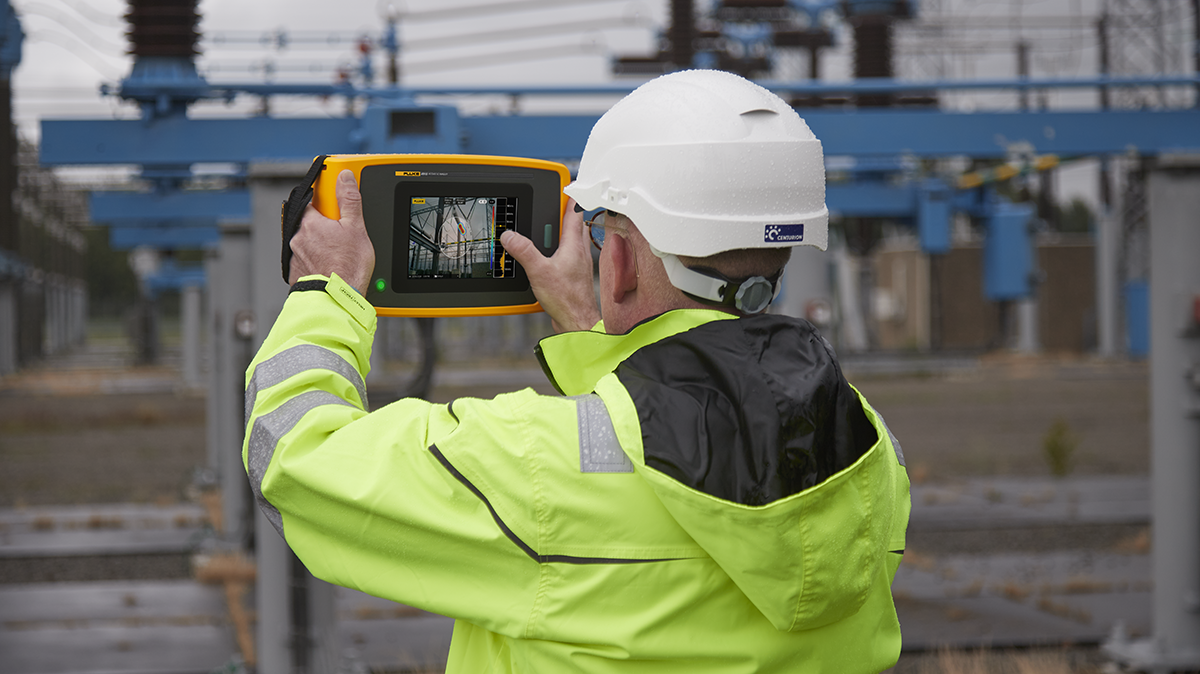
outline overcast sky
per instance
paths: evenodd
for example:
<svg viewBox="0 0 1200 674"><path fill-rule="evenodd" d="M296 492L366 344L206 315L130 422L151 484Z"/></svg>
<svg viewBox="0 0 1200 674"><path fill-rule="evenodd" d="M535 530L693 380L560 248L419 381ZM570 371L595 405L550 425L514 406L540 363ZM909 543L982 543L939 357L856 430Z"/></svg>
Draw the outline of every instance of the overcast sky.
<svg viewBox="0 0 1200 674"><path fill-rule="evenodd" d="M201 0L203 43L198 65L210 82L264 81L266 67L274 68L273 82L332 83L338 68L356 68L359 60L354 40L362 34L378 38L383 32L386 12L399 9L403 80L412 85L443 83L472 84L503 83L556 84L590 83L610 81L608 58L613 53L649 53L666 14L663 2L634 0L562 0L530 1L507 10L471 11L481 5L511 7L515 0L406 0L392 4L370 0L342 0L336 3L295 0ZM119 82L130 70L123 0L13 0L27 34L21 63L14 75L16 120L24 137L36 139L38 120L47 117L109 117L136 114L124 104L97 95L100 84ZM293 101L280 104L291 114L340 114L341 104L312 100L298 108ZM225 105L205 105L197 114L238 114L242 108L224 109ZM280 49L272 38L279 33L287 34L292 43ZM385 73L379 67L375 82L382 83ZM375 63L382 66L382 51L377 49Z"/></svg>

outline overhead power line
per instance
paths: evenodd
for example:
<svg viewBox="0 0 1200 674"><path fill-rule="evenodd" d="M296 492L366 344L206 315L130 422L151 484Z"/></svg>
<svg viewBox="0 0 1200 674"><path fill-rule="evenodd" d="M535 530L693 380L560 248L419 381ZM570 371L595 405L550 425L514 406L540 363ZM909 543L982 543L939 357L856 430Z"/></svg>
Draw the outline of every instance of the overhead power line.
<svg viewBox="0 0 1200 674"><path fill-rule="evenodd" d="M491 53L446 59L429 59L403 62L402 66L405 72L411 74L427 74L457 70L485 67L502 63L525 62L550 59L563 56L595 53L598 49L591 44L576 43L564 45ZM222 72L260 72L270 74L336 72L338 65L325 63L277 63L269 62L251 63L208 62L200 66L205 75Z"/></svg>
<svg viewBox="0 0 1200 674"><path fill-rule="evenodd" d="M627 0L509 0L505 2L493 2L482 4L458 6L401 13L400 18L401 22L421 21L460 20L466 17L473 18L483 16L518 12L562 8L560 7L588 4L612 4L618 2L627 2Z"/></svg>
<svg viewBox="0 0 1200 674"><path fill-rule="evenodd" d="M114 28L121 28L125 27L125 22L121 16L98 9L85 2L78 0L58 0L57 4L62 4L72 9L91 23ZM35 6L49 6L44 3L22 2L16 8L20 14Z"/></svg>
<svg viewBox="0 0 1200 674"><path fill-rule="evenodd" d="M526 62L549 59L570 55L590 54L598 51L594 45L580 43L566 45L493 53L477 56L447 59L411 61L404 64L405 73L414 74L425 74L472 68L485 67L502 63Z"/></svg>
<svg viewBox="0 0 1200 674"><path fill-rule="evenodd" d="M629 4L631 0L511 0L504 2L495 2L399 13L398 17L401 24L428 21L457 20L493 15L562 8L572 6ZM302 31L212 31L205 40L213 44L240 44L264 46L302 44L306 46L329 46L338 47L357 43L364 32L306 30Z"/></svg>
<svg viewBox="0 0 1200 674"><path fill-rule="evenodd" d="M492 30L433 38L421 38L405 40L402 44L403 51L427 50L453 48L460 48L464 44L473 45L522 39L567 33L591 32L609 28L630 28L645 27L646 22L630 16L605 18L587 21L576 21L542 25L516 29L508 29L501 31Z"/></svg>
<svg viewBox="0 0 1200 674"><path fill-rule="evenodd" d="M1046 16L1025 16L1015 21L1008 17L953 17L924 20L899 26L902 30L919 31L924 29L937 30L1027 30L1060 29L1095 30L1096 17L1078 16L1044 15Z"/></svg>
<svg viewBox="0 0 1200 674"><path fill-rule="evenodd" d="M106 60L111 57L93 51L89 53L81 49L81 47L91 48L76 37L67 35L56 31L43 29L31 32L25 37L28 42L44 42L64 49L80 59L104 78L114 80L119 78L124 74L118 66L112 65ZM107 70L101 68L112 68Z"/></svg>
<svg viewBox="0 0 1200 674"><path fill-rule="evenodd" d="M124 53L126 47L122 44L112 42L99 35L77 18L54 7L41 3L31 3L22 7L22 12L27 15L34 15L50 20L68 31L82 42L101 53L118 54Z"/></svg>
<svg viewBox="0 0 1200 674"><path fill-rule="evenodd" d="M496 30L491 30L434 37L421 37L402 40L402 52L440 49L487 43L509 41L565 33L576 33L615 28L636 28L649 26L648 21L632 15L618 17L606 17L583 21L574 21ZM214 46L236 46L257 47L274 46L281 49L292 46L301 46L307 48L332 48L339 49L358 44L364 36L363 32L279 31L258 32L250 31L225 31L206 37L205 42Z"/></svg>

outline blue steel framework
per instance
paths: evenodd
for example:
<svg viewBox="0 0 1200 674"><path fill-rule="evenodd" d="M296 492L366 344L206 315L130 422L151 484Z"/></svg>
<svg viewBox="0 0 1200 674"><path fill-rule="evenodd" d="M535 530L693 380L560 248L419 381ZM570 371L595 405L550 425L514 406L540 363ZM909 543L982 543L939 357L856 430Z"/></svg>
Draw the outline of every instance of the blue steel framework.
<svg viewBox="0 0 1200 674"><path fill-rule="evenodd" d="M305 161L321 153L396 153L415 152L508 155L570 161L578 158L597 115L461 116L455 106L418 104L420 96L434 95L581 96L623 94L630 86L359 88L329 85L211 85L190 72L176 77L135 74L112 92L143 105L144 120L47 120L42 123L41 161L47 165L140 164L144 176L157 178L167 189L145 194L96 194L93 199L94 220L114 224L114 246L194 247L214 244L219 220L249 217L245 190L197 192L172 191L192 163L230 163L241 166L258 161ZM983 159L1009 158L1016 147L1026 154L1054 154L1065 157L1135 154L1145 156L1200 149L1200 108L1161 110L1024 111L963 113L926 109L815 109L800 110L829 155L853 157L866 164L880 158L962 156ZM991 299L1015 299L1029 295L1031 255L1025 226L1032 212L1022 206L1003 203L988 186L960 191L940 177L896 181L865 173L853 182L829 185L827 197L831 211L849 217L885 217L916 226L924 249L932 254L949 250L949 222L955 211L965 211L987 222L989 247L984 287ZM844 83L762 82L782 95L811 96L834 93L1057 89L1132 86L1200 86L1198 76L1160 76L1135 78L1033 79L912 82L867 79ZM360 117L308 119L286 118L188 119L187 104L203 98L226 99L238 95L341 95L370 101Z"/></svg>

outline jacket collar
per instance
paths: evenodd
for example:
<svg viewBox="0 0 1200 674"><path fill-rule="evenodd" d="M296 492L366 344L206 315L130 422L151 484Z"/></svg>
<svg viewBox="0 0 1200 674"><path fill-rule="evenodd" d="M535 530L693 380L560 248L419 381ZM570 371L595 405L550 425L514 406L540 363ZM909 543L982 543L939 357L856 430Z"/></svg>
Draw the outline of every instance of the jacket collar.
<svg viewBox="0 0 1200 674"><path fill-rule="evenodd" d="M735 315L719 311L706 309L681 309L667 312L638 324L627 333L612 335L602 332L602 323L592 330L561 333L541 340L534 350L545 374L558 391L565 395L581 395L591 392L599 380L640 348L707 323L718 320L737 319Z"/></svg>

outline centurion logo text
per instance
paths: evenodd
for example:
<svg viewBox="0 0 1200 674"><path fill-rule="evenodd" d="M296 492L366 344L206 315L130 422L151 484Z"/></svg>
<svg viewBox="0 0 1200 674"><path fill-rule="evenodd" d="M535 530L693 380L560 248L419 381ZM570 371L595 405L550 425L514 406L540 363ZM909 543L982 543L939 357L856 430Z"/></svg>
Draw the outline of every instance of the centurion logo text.
<svg viewBox="0 0 1200 674"><path fill-rule="evenodd" d="M784 225L766 225L764 233L764 242L777 242L781 243L788 242L798 242L804 240L804 224L786 224Z"/></svg>

